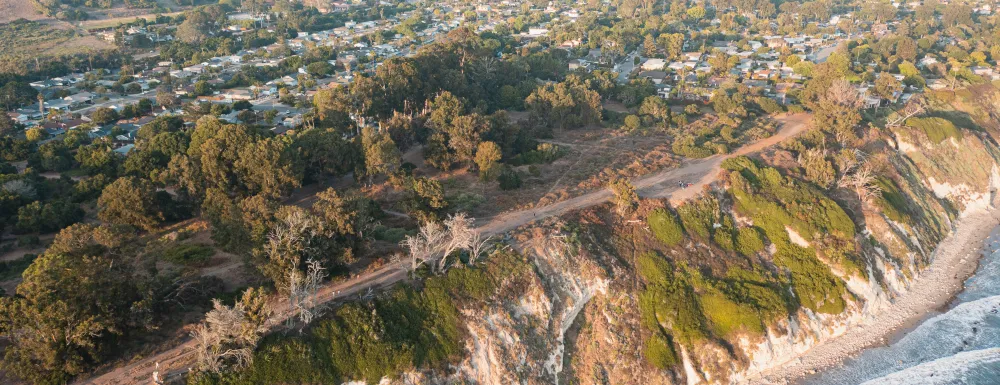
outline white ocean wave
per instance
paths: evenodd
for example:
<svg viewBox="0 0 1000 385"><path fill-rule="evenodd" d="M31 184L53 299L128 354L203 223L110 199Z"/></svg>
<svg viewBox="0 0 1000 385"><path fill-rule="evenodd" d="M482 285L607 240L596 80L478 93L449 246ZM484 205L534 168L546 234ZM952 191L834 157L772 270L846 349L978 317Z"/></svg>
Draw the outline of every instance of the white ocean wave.
<svg viewBox="0 0 1000 385"><path fill-rule="evenodd" d="M896 372L881 378L865 382L861 385L908 385L969 384L994 384L1000 382L1000 348L984 349L964 352L951 356L924 363L905 370Z"/></svg>
<svg viewBox="0 0 1000 385"><path fill-rule="evenodd" d="M812 385L852 385L883 376L894 377L896 373L905 373L938 360L961 366L962 361L948 360L974 351L989 352L1000 345L1000 268L1000 237L995 229L994 235L987 240L986 247L992 251L982 259L975 275L966 281L966 288L957 299L961 303L948 311L927 320L898 341L889 346L869 349L843 365L820 373L803 382ZM1000 373L994 373L991 381L973 383L980 384L1000 384ZM916 381L910 383L921 384L929 382ZM944 365L937 369L944 373ZM956 368L958 374L963 369Z"/></svg>

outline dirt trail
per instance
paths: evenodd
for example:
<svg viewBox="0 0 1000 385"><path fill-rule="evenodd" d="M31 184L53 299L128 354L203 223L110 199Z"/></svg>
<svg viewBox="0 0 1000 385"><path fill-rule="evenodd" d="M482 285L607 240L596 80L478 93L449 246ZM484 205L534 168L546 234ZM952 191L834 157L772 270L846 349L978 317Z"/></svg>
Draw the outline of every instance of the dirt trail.
<svg viewBox="0 0 1000 385"><path fill-rule="evenodd" d="M669 198L676 201L682 201L691 198L701 191L701 187L713 181L723 160L729 157L757 152L803 131L807 126L810 114L793 114L776 118L781 125L780 131L773 136L744 147L732 154L687 161L679 167L632 180L641 196L655 198ZM189 337L180 345L91 379L79 380L75 384L100 384L104 385L151 384L155 365L159 362L161 378L173 378L188 371L194 360L194 342ZM542 207L503 214L479 222L478 230L487 235L498 234L541 219L600 204L609 200L612 196L605 188L584 195ZM394 284L407 278L408 261L398 261L386 265L374 271L352 279L331 284L319 291L319 303L342 301L365 292ZM275 325L284 322L290 315L287 302L282 302L275 306ZM692 182L694 186L682 189L677 186L678 181Z"/></svg>
<svg viewBox="0 0 1000 385"><path fill-rule="evenodd" d="M640 196L648 198L668 198L674 203L682 202L698 195L705 185L712 183L718 175L722 162L730 157L758 152L797 134L807 127L811 115L802 113L782 116L777 119L781 126L780 131L770 137L741 148L732 154L718 155L702 159L687 160L678 167L635 179L632 182ZM502 214L479 221L481 233L498 234L521 226L539 219L560 215L575 210L603 203L611 199L612 195L607 189L596 191L549 205L526 210ZM682 188L678 186L679 182L693 183L691 187Z"/></svg>

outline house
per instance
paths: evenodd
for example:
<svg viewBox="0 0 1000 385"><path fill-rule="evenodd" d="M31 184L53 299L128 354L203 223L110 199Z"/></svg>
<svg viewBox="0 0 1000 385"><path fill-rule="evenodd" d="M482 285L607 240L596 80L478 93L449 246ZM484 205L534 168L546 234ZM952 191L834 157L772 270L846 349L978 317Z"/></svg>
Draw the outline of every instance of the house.
<svg viewBox="0 0 1000 385"><path fill-rule="evenodd" d="M9 113L10 117L19 123L23 124L27 124L33 121L43 118L44 115L38 108L27 107L16 110L18 111Z"/></svg>
<svg viewBox="0 0 1000 385"><path fill-rule="evenodd" d="M656 85L664 84L663 83L667 77L667 73L663 71L646 71L638 73L638 78L645 78L649 79Z"/></svg>
<svg viewBox="0 0 1000 385"><path fill-rule="evenodd" d="M765 42L768 47L774 49L779 49L785 47L789 45L787 41L783 38L779 37L775 37L769 39Z"/></svg>
<svg viewBox="0 0 1000 385"><path fill-rule="evenodd" d="M66 124L62 122L46 121L41 126L50 137L61 135L65 133L67 129Z"/></svg>
<svg viewBox="0 0 1000 385"><path fill-rule="evenodd" d="M881 24L876 24L871 26L871 31L877 39L878 38L882 37L889 33L889 29L887 25L883 23L879 23Z"/></svg>
<svg viewBox="0 0 1000 385"><path fill-rule="evenodd" d="M867 108L874 108L880 106L882 103L882 98L878 97L879 96L869 95L871 96L866 96L864 99L864 107Z"/></svg>
<svg viewBox="0 0 1000 385"><path fill-rule="evenodd" d="M204 70L207 64L203 63L183 68L183 70L189 72L193 74L200 74L205 71Z"/></svg>
<svg viewBox="0 0 1000 385"><path fill-rule="evenodd" d="M668 68L676 72L676 71L680 71L684 69L685 65L683 62L679 62L675 61L676 62L672 62L666 67Z"/></svg>
<svg viewBox="0 0 1000 385"><path fill-rule="evenodd" d="M585 60L580 59L570 60L568 65L568 69L572 71L574 70L581 69L587 71L591 71L591 64Z"/></svg>
<svg viewBox="0 0 1000 385"><path fill-rule="evenodd" d="M528 32L528 36L531 37L539 37L547 35L550 31L546 28L529 28Z"/></svg>
<svg viewBox="0 0 1000 385"><path fill-rule="evenodd" d="M700 52L686 52L682 54L682 56L685 60L686 61L700 61L702 57L703 54Z"/></svg>
<svg viewBox="0 0 1000 385"><path fill-rule="evenodd" d="M172 77L179 79L186 79L191 77L195 75L195 73L189 71L183 70L174 70L170 71L171 78Z"/></svg>
<svg viewBox="0 0 1000 385"><path fill-rule="evenodd" d="M282 125L288 128L293 128L298 126L302 124L304 120L302 114L296 114L286 118L282 121Z"/></svg>
<svg viewBox="0 0 1000 385"><path fill-rule="evenodd" d="M742 84L752 89L757 89L762 90L765 92L770 92L772 89L770 83L764 80L744 80Z"/></svg>
<svg viewBox="0 0 1000 385"><path fill-rule="evenodd" d="M94 94L85 91L79 93L68 96L62 99L69 103L70 108L77 108L86 105L92 104L94 98Z"/></svg>
<svg viewBox="0 0 1000 385"><path fill-rule="evenodd" d="M669 99L672 91L672 87L668 85L663 85L657 89L657 95L665 99Z"/></svg>
<svg viewBox="0 0 1000 385"><path fill-rule="evenodd" d="M970 68L973 73L980 76L991 79L995 79L996 74L994 73L994 69L990 67L979 66L975 66Z"/></svg>
<svg viewBox="0 0 1000 385"><path fill-rule="evenodd" d="M929 56L925 56L920 60L918 61L917 66L922 67L926 67L930 65L938 63L937 59L933 57Z"/></svg>
<svg viewBox="0 0 1000 385"><path fill-rule="evenodd" d="M253 94L251 90L243 88L239 89L229 89L222 91L219 95L226 99L228 101L253 100Z"/></svg>
<svg viewBox="0 0 1000 385"><path fill-rule="evenodd" d="M666 63L665 59L651 58L643 62L640 68L645 71L661 71L665 67Z"/></svg>
<svg viewBox="0 0 1000 385"><path fill-rule="evenodd" d="M113 151L124 156L126 156L134 149L135 145L130 143L122 146L114 150Z"/></svg>
<svg viewBox="0 0 1000 385"><path fill-rule="evenodd" d="M582 41L579 39L575 39L573 40L567 40L560 44L557 48L564 49L576 48L582 44Z"/></svg>
<svg viewBox="0 0 1000 385"><path fill-rule="evenodd" d="M235 124L240 122L237 116L241 111L231 111L230 113L221 115L219 116L220 120Z"/></svg>
<svg viewBox="0 0 1000 385"><path fill-rule="evenodd" d="M788 93L791 91L802 87L801 84L795 83L777 83L774 90L775 97L778 101L784 104L788 104L792 102L788 97Z"/></svg>
<svg viewBox="0 0 1000 385"><path fill-rule="evenodd" d="M948 83L941 79L927 79L926 83L926 87L933 90L940 90L945 89L949 87Z"/></svg>

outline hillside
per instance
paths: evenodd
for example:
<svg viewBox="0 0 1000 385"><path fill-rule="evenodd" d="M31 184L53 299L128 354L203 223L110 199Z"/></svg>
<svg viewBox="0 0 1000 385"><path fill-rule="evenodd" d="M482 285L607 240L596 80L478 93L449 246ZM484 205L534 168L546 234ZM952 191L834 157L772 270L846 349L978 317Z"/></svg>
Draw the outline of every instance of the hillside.
<svg viewBox="0 0 1000 385"><path fill-rule="evenodd" d="M974 265L961 263L971 251L959 246L972 242L994 217L985 213L994 202L1000 152L993 139L973 129L957 128L952 120L928 118L940 115L940 106L895 128L865 132L866 142L858 151L840 154L839 170L877 170L873 191L818 186L804 170L785 161L817 137L816 129L759 152L729 158L699 194L687 199L642 199L628 211L607 203L563 214L511 231L509 243L517 254L493 258L477 266L429 277L422 295L444 295L445 308L454 308L458 318L423 330L437 336L434 341L410 336L391 337L391 313L383 313L402 294L390 294L369 305L357 305L381 317L389 343L386 352L440 351L438 357L424 361L413 356L371 371L358 369L379 361L354 347L335 345L329 354L359 354L351 363L318 358L306 369L289 366L302 341L319 350L337 338L326 329L333 323L344 329L356 316L343 309L308 333L304 340L275 338L257 350L260 364L236 376L201 377L199 382L227 384L293 382L326 377L332 381L398 379L392 383L437 383L458 382L497 383L664 384L741 382L767 374L802 353L869 322L884 322L860 335L848 335L855 343L836 353L840 358L872 343L871 336L883 336L918 315L910 312L947 301L955 287ZM819 358L767 380L771 382L836 362ZM921 273L935 262L946 265L929 275ZM946 238L948 253L932 251ZM957 238L948 238L960 223L966 223ZM426 291L444 286L444 294Z"/></svg>
<svg viewBox="0 0 1000 385"><path fill-rule="evenodd" d="M49 19L41 10L41 7L36 6L35 0L0 0L0 23L7 23L22 18L28 20L38 20Z"/></svg>

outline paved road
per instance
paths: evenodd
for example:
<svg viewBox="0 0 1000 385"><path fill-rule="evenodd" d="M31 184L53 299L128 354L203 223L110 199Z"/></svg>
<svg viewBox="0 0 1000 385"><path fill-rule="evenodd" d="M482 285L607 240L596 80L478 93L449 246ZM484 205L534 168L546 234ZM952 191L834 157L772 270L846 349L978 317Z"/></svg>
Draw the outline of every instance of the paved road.
<svg viewBox="0 0 1000 385"><path fill-rule="evenodd" d="M157 90L151 88L151 90L137 94L127 95L120 98L111 99L105 102L96 104L77 110L70 112L83 114L101 107L108 107L114 105L124 106L128 104L136 103L143 98L148 98L155 101Z"/></svg>
<svg viewBox="0 0 1000 385"><path fill-rule="evenodd" d="M630 74L635 68L634 60L638 56L638 52L635 51L625 57L621 62L616 65L616 70L619 74L618 83L623 84L628 83Z"/></svg>
<svg viewBox="0 0 1000 385"><path fill-rule="evenodd" d="M640 196L655 198L669 198L673 201L682 201L695 196L701 191L703 186L714 181L718 174L722 161L733 156L754 153L795 135L807 127L810 114L794 114L777 118L782 127L774 136L743 147L732 154L715 156L703 159L686 161L678 168L667 170L633 180ZM94 378L76 381L77 384L97 384L106 385L149 384L157 361L161 367L160 375L179 376L186 372L194 360L194 341L187 337L184 343L168 350ZM502 214L479 222L478 230L487 236L505 232L541 219L600 204L610 200L612 193L602 189L581 196L538 208ZM388 264L369 273L344 281L333 283L321 289L318 295L320 303L343 301L368 291L388 286L407 279L408 261L403 260ZM284 322L291 314L285 301L275 306L275 325ZM692 182L694 186L682 189L676 186L678 181Z"/></svg>

